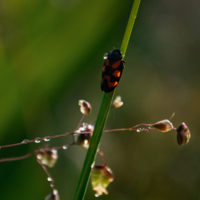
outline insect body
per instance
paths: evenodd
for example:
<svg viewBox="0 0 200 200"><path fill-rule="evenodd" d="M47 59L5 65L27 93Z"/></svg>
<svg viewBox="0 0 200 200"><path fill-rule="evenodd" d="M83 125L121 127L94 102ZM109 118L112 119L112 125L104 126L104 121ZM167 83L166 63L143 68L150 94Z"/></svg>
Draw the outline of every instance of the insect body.
<svg viewBox="0 0 200 200"><path fill-rule="evenodd" d="M125 61L122 61L122 55L119 49L114 49L114 50L110 52L106 55L106 60L105 58L104 65L102 70L101 83L101 90L107 93L108 93L114 90L114 89L118 84L121 77L122 73L124 67L123 64Z"/></svg>

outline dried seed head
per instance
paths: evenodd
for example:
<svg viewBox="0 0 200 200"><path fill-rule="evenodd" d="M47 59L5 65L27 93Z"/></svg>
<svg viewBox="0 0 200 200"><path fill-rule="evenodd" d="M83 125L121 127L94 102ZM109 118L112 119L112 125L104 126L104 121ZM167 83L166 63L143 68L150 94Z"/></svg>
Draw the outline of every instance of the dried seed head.
<svg viewBox="0 0 200 200"><path fill-rule="evenodd" d="M48 166L49 167L53 167L55 164L58 158L57 150L46 149L42 149L38 152L37 152L36 156L39 161L44 165Z"/></svg>
<svg viewBox="0 0 200 200"><path fill-rule="evenodd" d="M183 122L184 123L181 123L177 129L177 141L179 145L183 145L188 143L191 137L191 134L189 129L187 125Z"/></svg>
<svg viewBox="0 0 200 200"><path fill-rule="evenodd" d="M121 100L121 96L117 96L113 102L113 106L114 108L118 108L122 106L123 104L123 102Z"/></svg>
<svg viewBox="0 0 200 200"><path fill-rule="evenodd" d="M93 189L96 193L95 195L96 197L101 196L104 192L104 194L108 194L108 191L106 189L107 187L114 179L112 171L108 167L101 165L96 165L92 168L91 177L91 181Z"/></svg>
<svg viewBox="0 0 200 200"><path fill-rule="evenodd" d="M172 123L167 119L157 122L151 126L162 132L167 132L173 129L174 127Z"/></svg>
<svg viewBox="0 0 200 200"><path fill-rule="evenodd" d="M83 100L79 100L79 103L78 103L80 107L80 112L86 115L87 115L91 114L92 108L90 104L91 103L86 102L88 101Z"/></svg>
<svg viewBox="0 0 200 200"><path fill-rule="evenodd" d="M76 132L79 134L75 134L75 142L76 144L81 146L87 149L89 146L92 135L93 134L94 126L90 124L84 123L83 122L82 127L80 127ZM87 133L82 133L84 132L89 132Z"/></svg>

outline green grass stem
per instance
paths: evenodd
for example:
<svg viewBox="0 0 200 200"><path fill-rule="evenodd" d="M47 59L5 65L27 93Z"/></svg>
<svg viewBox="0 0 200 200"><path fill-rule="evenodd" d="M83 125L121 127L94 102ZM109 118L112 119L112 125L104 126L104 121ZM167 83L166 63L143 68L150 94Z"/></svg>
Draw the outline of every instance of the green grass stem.
<svg viewBox="0 0 200 200"><path fill-rule="evenodd" d="M92 167L95 161L95 159L102 135L104 128L109 112L112 101L115 89L114 91L113 91L109 93L104 93L104 94L102 102L98 116L96 122L92 138L91 139L89 147L83 166L79 181L76 192L74 198L74 200L82 200L84 199L88 184ZM140 3L141 0L135 0L133 4L132 10L129 19L127 26L122 43L120 50L121 50L123 58L124 58L129 41L133 26L136 18Z"/></svg>

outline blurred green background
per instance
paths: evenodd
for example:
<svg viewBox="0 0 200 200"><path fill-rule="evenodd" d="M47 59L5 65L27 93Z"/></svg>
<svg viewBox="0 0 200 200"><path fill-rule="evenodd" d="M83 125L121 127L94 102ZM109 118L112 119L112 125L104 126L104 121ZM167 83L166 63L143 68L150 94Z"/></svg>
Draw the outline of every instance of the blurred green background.
<svg viewBox="0 0 200 200"><path fill-rule="evenodd" d="M183 121L189 126L192 136L188 146L179 146L176 141L176 132L161 133L157 131L137 133L133 132L120 132L104 133L100 147L106 157L108 166L112 169L115 177L115 181L108 186L109 195L100 197L102 199L132 200L130 199L147 200L200 199L200 147L199 143L200 91L200 1L165 0L142 0L141 4L125 58L126 62L122 78L114 94L121 95L125 105L118 109L112 109L106 124L106 129L131 127L140 123L150 123L169 118L174 111L177 115L171 120L176 128ZM90 123L95 121L99 110L103 95L100 89L100 79L104 53L120 47L133 1L131 0L124 1L120 0L95 0L0 0L0 146L20 142L25 138L31 139L73 131L81 117L78 104L78 99L85 99L93 105L93 113L83 121ZM36 161L34 156L25 160L13 162L0 163L0 186L1 190L0 199L5 200L37 200L44 199L47 194L51 192L46 175ZM54 168L49 170L55 179L61 200L73 198L85 156L87 150L74 146L67 150L59 150L59 159ZM43 147L46 143L42 142L38 144L30 144L0 150L0 158L23 155L37 148ZM48 143L50 147L71 143L71 137L53 139ZM86 199L95 199L95 193L89 184ZM97 164L103 161L98 156Z"/></svg>

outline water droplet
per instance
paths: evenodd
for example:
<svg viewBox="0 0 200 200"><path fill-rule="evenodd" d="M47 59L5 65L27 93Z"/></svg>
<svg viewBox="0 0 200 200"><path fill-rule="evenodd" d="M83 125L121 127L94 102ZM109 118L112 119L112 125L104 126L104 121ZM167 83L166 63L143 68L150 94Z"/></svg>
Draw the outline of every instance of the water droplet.
<svg viewBox="0 0 200 200"><path fill-rule="evenodd" d="M83 132L87 129L85 127L81 127L80 130L81 131Z"/></svg>
<svg viewBox="0 0 200 200"><path fill-rule="evenodd" d="M78 134L82 132L80 130L76 130L78 131L76 131L74 132Z"/></svg>
<svg viewBox="0 0 200 200"><path fill-rule="evenodd" d="M103 59L107 59L108 54L106 52L103 57Z"/></svg>
<svg viewBox="0 0 200 200"><path fill-rule="evenodd" d="M48 142L49 140L50 142L50 137L48 136L44 138L44 141Z"/></svg>
<svg viewBox="0 0 200 200"><path fill-rule="evenodd" d="M57 150L56 149L52 149L52 152L55 154L57 154Z"/></svg>
<svg viewBox="0 0 200 200"><path fill-rule="evenodd" d="M24 139L21 143L26 143L30 141L28 139Z"/></svg>
<svg viewBox="0 0 200 200"><path fill-rule="evenodd" d="M41 138L40 137L36 137L38 138L35 138L35 143L40 143L41 142Z"/></svg>
<svg viewBox="0 0 200 200"><path fill-rule="evenodd" d="M88 140L84 140L84 145L88 146L86 145L88 145Z"/></svg>
<svg viewBox="0 0 200 200"><path fill-rule="evenodd" d="M90 129L93 129L95 127L91 125L88 125L89 130Z"/></svg>
<svg viewBox="0 0 200 200"><path fill-rule="evenodd" d="M137 128L137 132L141 132L141 131L140 127L138 130Z"/></svg>
<svg viewBox="0 0 200 200"><path fill-rule="evenodd" d="M99 194L97 193L96 192L95 197L99 197Z"/></svg>
<svg viewBox="0 0 200 200"><path fill-rule="evenodd" d="M53 193L54 195L58 195L58 191L55 189L54 188Z"/></svg>
<svg viewBox="0 0 200 200"><path fill-rule="evenodd" d="M52 178L50 177L47 178L48 181L52 181Z"/></svg>
<svg viewBox="0 0 200 200"><path fill-rule="evenodd" d="M42 158L42 154L38 153L37 155L37 159L41 160Z"/></svg>
<svg viewBox="0 0 200 200"><path fill-rule="evenodd" d="M69 146L64 145L62 148L66 150L68 147Z"/></svg>
<svg viewBox="0 0 200 200"><path fill-rule="evenodd" d="M54 187L54 184L52 183L51 182L50 187Z"/></svg>

